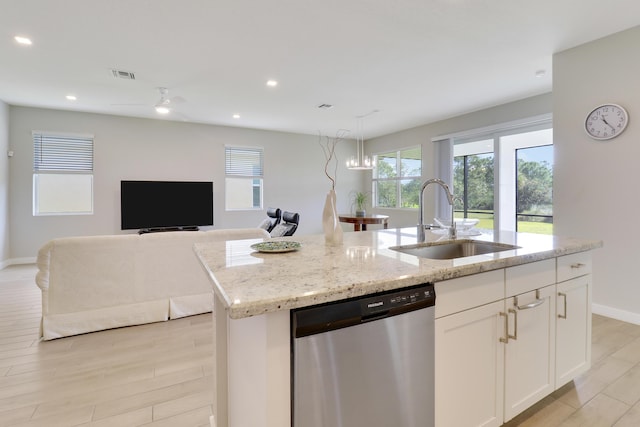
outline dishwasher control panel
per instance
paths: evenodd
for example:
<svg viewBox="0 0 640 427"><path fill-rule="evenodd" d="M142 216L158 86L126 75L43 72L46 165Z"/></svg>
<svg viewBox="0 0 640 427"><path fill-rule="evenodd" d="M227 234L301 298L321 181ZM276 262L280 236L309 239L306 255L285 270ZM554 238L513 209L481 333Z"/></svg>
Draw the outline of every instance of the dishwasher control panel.
<svg viewBox="0 0 640 427"><path fill-rule="evenodd" d="M415 305L419 305L421 308L435 305L435 292L433 284L425 284L420 286L387 293L383 293L368 297L364 297L360 301L362 317L367 317L373 315L399 310L405 308L412 309L416 309Z"/></svg>
<svg viewBox="0 0 640 427"><path fill-rule="evenodd" d="M397 290L393 290L344 300L291 310L291 322L293 338L297 338L343 328L401 314L434 306L436 297L433 283L428 283Z"/></svg>

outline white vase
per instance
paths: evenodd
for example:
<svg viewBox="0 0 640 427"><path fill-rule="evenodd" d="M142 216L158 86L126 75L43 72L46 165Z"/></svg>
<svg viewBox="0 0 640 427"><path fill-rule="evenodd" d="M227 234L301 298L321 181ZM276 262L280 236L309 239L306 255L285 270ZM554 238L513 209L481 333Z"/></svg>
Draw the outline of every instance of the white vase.
<svg viewBox="0 0 640 427"><path fill-rule="evenodd" d="M330 190L327 194L322 216L323 227L325 238L325 243L331 245L340 245L343 241L343 232L340 224L336 206L336 195L335 190Z"/></svg>

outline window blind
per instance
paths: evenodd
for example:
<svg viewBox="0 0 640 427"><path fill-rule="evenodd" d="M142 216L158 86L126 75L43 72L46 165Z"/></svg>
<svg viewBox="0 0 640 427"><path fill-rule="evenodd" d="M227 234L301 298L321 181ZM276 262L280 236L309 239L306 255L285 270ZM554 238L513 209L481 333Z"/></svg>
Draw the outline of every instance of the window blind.
<svg viewBox="0 0 640 427"><path fill-rule="evenodd" d="M225 171L226 175L242 176L261 177L263 176L263 149L261 148L233 147L225 147Z"/></svg>
<svg viewBox="0 0 640 427"><path fill-rule="evenodd" d="M64 171L87 172L93 171L93 137L88 136L82 137L54 135L44 134L46 133L33 132L34 154L34 171Z"/></svg>

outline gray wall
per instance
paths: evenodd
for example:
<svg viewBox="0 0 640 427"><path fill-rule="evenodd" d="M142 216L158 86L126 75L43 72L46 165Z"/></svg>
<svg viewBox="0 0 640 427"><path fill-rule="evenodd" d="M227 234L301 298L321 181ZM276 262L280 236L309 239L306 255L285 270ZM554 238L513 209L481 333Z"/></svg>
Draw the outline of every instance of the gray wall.
<svg viewBox="0 0 640 427"><path fill-rule="evenodd" d="M318 233L322 231L321 216L326 194L331 185L324 174L324 157L316 136L154 120L10 106L10 139L15 155L11 160L10 177L11 186L9 223L11 248L9 256L13 261L33 258L42 244L53 238L64 236L110 234L120 233L120 210L119 187L121 179L182 180L214 180L214 228L256 227L265 217L265 211L226 212L224 206L224 144L265 147L264 205L299 212L301 216L299 234ZM32 167L33 151L31 134L33 130L94 134L94 215L56 216L33 217L32 212ZM339 209L346 212L350 210L349 193L362 185L362 173L345 169L343 161L355 151L355 142L344 142L338 145L339 166L337 191Z"/></svg>
<svg viewBox="0 0 640 427"><path fill-rule="evenodd" d="M10 248L9 231L9 159L6 154L9 149L9 109L8 105L0 101L0 270L6 266L6 261L9 257Z"/></svg>
<svg viewBox="0 0 640 427"><path fill-rule="evenodd" d="M392 149L398 149L418 145L422 145L422 156L423 164L422 175L423 181L435 177L435 167L436 161L434 153L435 144L431 142L433 138L440 136L517 120L550 113L552 109L552 95L548 93L509 103L422 126L406 130L367 141L366 150L370 153L378 153ZM415 226L417 222L417 213L412 210L399 210L377 209L376 213L390 215L389 224L394 227ZM435 200L437 187L425 189L425 222L432 222L435 215L434 206L429 200Z"/></svg>
<svg viewBox="0 0 640 427"><path fill-rule="evenodd" d="M604 240L604 248L594 252L594 311L605 315L640 324L640 282L633 272L638 259L637 244L640 234L635 215L640 208L636 185L640 155L640 56L637 49L640 44L640 26L554 55L553 88L555 167L554 203L555 229L558 234L598 238ZM584 119L590 110L601 103L615 103L624 106L630 115L629 124L625 132L611 141L600 142L590 139L583 129Z"/></svg>
<svg viewBox="0 0 640 427"><path fill-rule="evenodd" d="M32 257L43 242L57 236L83 234L107 234L119 232L118 182L122 178L185 179L213 179L216 187L215 227L236 227L256 224L264 217L262 212L225 213L223 209L223 177L222 152L224 143L266 146L265 204L302 211L301 233L321 232L320 211L329 185L323 174L323 159L316 137L270 132L15 107L10 108L10 144L6 140L6 106L0 103L0 146L5 152L8 145L17 153L10 161L10 175L7 180L6 156L1 156L0 183L0 265L9 258ZM640 202L634 193L636 162L640 155L640 127L636 123L640 114L640 60L636 48L640 41L640 26L554 55L553 96L546 94L373 139L367 142L366 152L374 153L421 144L423 148L423 179L434 174L433 137L538 115L553 111L555 158L554 209L555 230L556 234L603 239L605 247L594 252L594 311L610 316L640 324L640 287L633 271L638 256L634 246L640 232L633 215ZM96 134L96 214L90 217L63 217L35 218L31 216L31 133L33 129L91 133ZM605 101L624 105L631 117L626 132L611 142L596 142L586 136L582 127L585 116L590 109ZM338 193L340 210L349 210L348 193L357 188L365 189L371 172L353 172L342 169L339 173ZM416 211L377 210L390 215L390 227L413 226L416 222ZM339 156L343 160L354 151L345 143ZM9 199L10 215L7 219L6 194L7 182L11 182ZM433 217L433 207L427 206L426 218Z"/></svg>

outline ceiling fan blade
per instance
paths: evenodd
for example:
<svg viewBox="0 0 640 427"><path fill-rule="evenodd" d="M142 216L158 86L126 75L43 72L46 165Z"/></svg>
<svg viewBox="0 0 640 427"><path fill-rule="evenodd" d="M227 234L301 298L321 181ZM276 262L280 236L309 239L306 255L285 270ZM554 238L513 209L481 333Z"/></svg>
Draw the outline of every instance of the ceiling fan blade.
<svg viewBox="0 0 640 427"><path fill-rule="evenodd" d="M189 122L190 120L186 115L180 112L175 110L171 110L170 115L171 116L175 118L185 122Z"/></svg>

